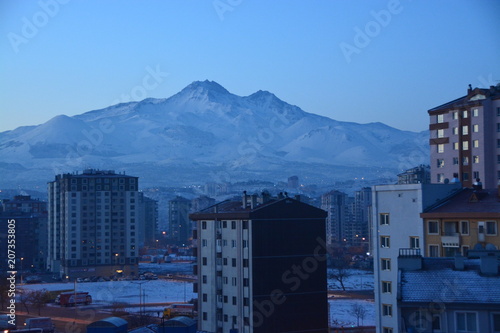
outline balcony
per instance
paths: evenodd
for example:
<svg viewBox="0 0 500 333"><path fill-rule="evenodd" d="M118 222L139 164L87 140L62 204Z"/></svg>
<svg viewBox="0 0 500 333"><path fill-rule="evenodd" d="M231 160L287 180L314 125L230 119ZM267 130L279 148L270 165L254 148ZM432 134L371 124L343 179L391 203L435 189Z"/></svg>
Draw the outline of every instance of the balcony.
<svg viewBox="0 0 500 333"><path fill-rule="evenodd" d="M455 234L450 234L441 237L442 246L445 248L459 248L460 246L460 240L459 233L453 233Z"/></svg>
<svg viewBox="0 0 500 333"><path fill-rule="evenodd" d="M400 248L399 251L399 257L420 257L421 255L421 253L420 248Z"/></svg>

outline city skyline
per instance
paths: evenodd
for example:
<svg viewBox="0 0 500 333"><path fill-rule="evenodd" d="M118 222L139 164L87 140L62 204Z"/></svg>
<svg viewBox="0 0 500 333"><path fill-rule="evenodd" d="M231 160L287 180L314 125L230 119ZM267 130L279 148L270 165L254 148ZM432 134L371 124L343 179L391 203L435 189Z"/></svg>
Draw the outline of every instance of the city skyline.
<svg viewBox="0 0 500 333"><path fill-rule="evenodd" d="M364 123L379 121L401 130L422 131L428 128L428 109L462 96L467 85L486 88L497 83L500 77L500 45L494 39L500 23L496 18L500 12L500 3L492 1L470 1L427 3L404 1L350 2L317 2L291 1L285 6L279 3L216 0L195 6L181 1L145 4L133 2L118 6L116 2L100 3L93 1L81 3L58 0L3 2L1 10L0 34L4 36L0 44L2 67L0 108L3 116L0 131L12 130L20 126L41 124L60 114L73 115L123 102L151 97L167 98L191 82L206 79L216 81L237 95L246 96L260 90L268 90L280 98L305 110L337 120Z"/></svg>

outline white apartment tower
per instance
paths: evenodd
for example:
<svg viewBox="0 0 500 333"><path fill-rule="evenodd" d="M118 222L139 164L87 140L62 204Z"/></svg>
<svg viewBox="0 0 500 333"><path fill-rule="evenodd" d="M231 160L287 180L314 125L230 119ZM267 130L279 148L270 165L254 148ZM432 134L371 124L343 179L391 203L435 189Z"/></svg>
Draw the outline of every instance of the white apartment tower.
<svg viewBox="0 0 500 333"><path fill-rule="evenodd" d="M460 182L452 184L417 184L381 185L372 187L372 232L372 236L374 268L376 324L377 333L393 333L406 332L397 306L398 298L398 257L411 256L420 254L420 249L425 248L424 237L423 221L420 215L425 209L448 197L461 188Z"/></svg>
<svg viewBox="0 0 500 333"><path fill-rule="evenodd" d="M133 275L138 273L139 239L139 222L138 178L122 174L117 174L113 171L105 171L89 169L80 174L65 174L57 175L54 181L48 183L48 257L47 268L51 271L71 280L78 277L124 275Z"/></svg>

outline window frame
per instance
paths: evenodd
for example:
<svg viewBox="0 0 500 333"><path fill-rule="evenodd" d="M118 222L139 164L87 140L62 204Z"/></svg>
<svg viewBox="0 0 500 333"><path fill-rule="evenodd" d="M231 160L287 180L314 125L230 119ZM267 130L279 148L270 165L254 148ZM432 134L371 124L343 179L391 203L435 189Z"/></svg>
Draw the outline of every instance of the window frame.
<svg viewBox="0 0 500 333"><path fill-rule="evenodd" d="M392 282L390 281L381 281L382 287L382 293L392 294Z"/></svg>
<svg viewBox="0 0 500 333"><path fill-rule="evenodd" d="M381 258L381 270L387 271L391 271L391 258Z"/></svg>
<svg viewBox="0 0 500 333"><path fill-rule="evenodd" d="M385 316L392 317L392 304L382 304L382 315Z"/></svg>
<svg viewBox="0 0 500 333"><path fill-rule="evenodd" d="M475 311L455 311L454 314L454 319L455 329L457 333L478 333L478 313ZM474 314L475 320L475 329L471 331L467 329L468 323L467 318L467 314ZM464 316L465 322L465 329L463 330L459 330L458 323L458 315L462 313L465 317Z"/></svg>
<svg viewBox="0 0 500 333"><path fill-rule="evenodd" d="M379 225L390 225L390 218L389 213L380 213L379 216Z"/></svg>
<svg viewBox="0 0 500 333"><path fill-rule="evenodd" d="M494 236L498 235L498 230L497 221L485 221L485 235L488 236ZM493 225L494 227L494 233L490 233L489 230L489 225Z"/></svg>
<svg viewBox="0 0 500 333"><path fill-rule="evenodd" d="M390 248L390 236L380 236L380 247L383 248Z"/></svg>
<svg viewBox="0 0 500 333"><path fill-rule="evenodd" d="M439 221L434 220L430 220L428 221L427 222L427 231L428 235L439 235L440 233L440 228ZM431 224L435 224L436 228L435 227L436 231L434 232L431 231Z"/></svg>
<svg viewBox="0 0 500 333"><path fill-rule="evenodd" d="M438 244L428 244L428 256L431 257L438 257L442 256L440 254L440 245ZM433 256L431 252L431 248L433 248L437 249L437 255L435 256Z"/></svg>

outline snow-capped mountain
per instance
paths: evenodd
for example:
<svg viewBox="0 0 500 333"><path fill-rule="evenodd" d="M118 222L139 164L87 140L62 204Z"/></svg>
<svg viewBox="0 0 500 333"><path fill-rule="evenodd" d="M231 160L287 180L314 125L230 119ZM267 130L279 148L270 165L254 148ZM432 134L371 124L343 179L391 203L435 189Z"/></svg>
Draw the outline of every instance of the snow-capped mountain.
<svg viewBox="0 0 500 333"><path fill-rule="evenodd" d="M112 169L140 177L143 186L162 185L185 185L196 183L244 180L248 179L283 180L294 174L318 182L358 177L373 178L394 175L400 171L428 161L428 134L401 131L379 123L362 124L343 122L306 112L281 100L270 92L260 91L245 97L234 95L215 82L205 81L191 84L168 99L146 99L142 101L119 104L72 117L60 115L39 126L20 127L14 130L0 133L0 171L3 176L0 182L1 187L16 186L23 183L44 183L52 180L55 174L77 171L87 168Z"/></svg>

